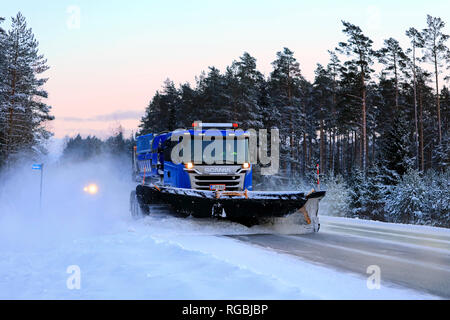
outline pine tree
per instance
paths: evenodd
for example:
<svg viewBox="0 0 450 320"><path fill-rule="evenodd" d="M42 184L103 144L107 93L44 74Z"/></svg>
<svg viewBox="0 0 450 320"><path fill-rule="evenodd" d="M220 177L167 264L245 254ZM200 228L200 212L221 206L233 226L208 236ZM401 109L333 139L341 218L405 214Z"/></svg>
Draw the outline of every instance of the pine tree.
<svg viewBox="0 0 450 320"><path fill-rule="evenodd" d="M385 69L386 72L393 73L395 88L395 105L397 109L399 106L399 84L401 75L401 71L406 68L406 60L407 58L400 45L398 41L392 38L390 38L384 41L384 47L377 52L378 57L380 62L386 66Z"/></svg>
<svg viewBox="0 0 450 320"><path fill-rule="evenodd" d="M237 81L237 88L233 95L234 104L237 108L239 116L235 119L242 122L243 127L257 129L262 128L263 124L261 114L261 109L259 105L260 95L260 89L264 80L262 75L256 68L256 59L246 52L245 52L238 62L234 61L230 69L235 70L234 74Z"/></svg>
<svg viewBox="0 0 450 320"><path fill-rule="evenodd" d="M5 31L1 28L1 24L4 20L4 18L0 17L0 143L6 140L6 122L4 116L4 112L6 108L6 72L7 68L6 59L6 35ZM3 153L3 149L0 144L0 169L5 159L5 154Z"/></svg>
<svg viewBox="0 0 450 320"><path fill-rule="evenodd" d="M177 129L177 121L180 117L179 111L179 93L175 86L173 82L168 79L164 82L163 94L161 99L160 108L162 120L159 126L165 131L171 131Z"/></svg>
<svg viewBox="0 0 450 320"><path fill-rule="evenodd" d="M200 97L199 96L198 114L199 118L196 120L200 120L204 122L228 122L230 118L234 118L234 114L237 114L237 110L233 104L230 95L230 87L225 76L221 74L219 70L214 67L210 67L208 75L200 80L197 85Z"/></svg>
<svg viewBox="0 0 450 320"><path fill-rule="evenodd" d="M333 114L332 112L333 100L333 80L327 70L322 65L318 64L315 71L316 77L315 77L313 94L314 100L315 114L319 123L319 136L320 142L319 151L320 167L325 175L327 167L325 161L326 153L325 146L326 148L325 133L328 123Z"/></svg>
<svg viewBox="0 0 450 320"><path fill-rule="evenodd" d="M157 91L146 109L144 116L143 116L139 125L140 130L138 134L141 135L158 132L161 128L160 123L161 113L160 104L161 98L161 94Z"/></svg>
<svg viewBox="0 0 450 320"><path fill-rule="evenodd" d="M410 136L406 119L405 121L404 116L397 112L391 121L390 128L381 138L381 149L379 161L382 169L383 179L384 184L389 185L395 185L411 166L412 164L410 148Z"/></svg>
<svg viewBox="0 0 450 320"><path fill-rule="evenodd" d="M282 51L277 52L277 59L272 62L273 70L270 75L269 81L271 100L271 104L279 111L272 114L279 115L280 119L273 119L279 124L280 134L281 143L280 150L283 162L286 169L288 163L294 161L295 143L295 138L303 133L303 142L306 147L306 125L305 112L306 105L302 102L300 85L305 82L300 70L299 64L295 58L292 51L285 47Z"/></svg>
<svg viewBox="0 0 450 320"><path fill-rule="evenodd" d="M382 151L383 146L382 141L384 136L388 135L393 125L392 119L398 114L402 113L404 109L398 110L395 106L395 83L393 79L388 79L383 71L379 77L379 82L376 91L376 96L373 96L371 102L373 106L374 127L373 130L378 137L378 154Z"/></svg>
<svg viewBox="0 0 450 320"><path fill-rule="evenodd" d="M418 109L417 86L417 69L416 65L418 58L417 60L416 48L422 48L424 44L421 34L416 28L410 28L406 31L406 35L411 39L411 47L406 52L407 56L409 53L413 56L408 60L411 71L412 69L413 79L413 84L414 106L415 133L416 157L416 165L419 170L420 167L420 160L419 134L418 115Z"/></svg>
<svg viewBox="0 0 450 320"><path fill-rule="evenodd" d="M450 119L450 91L448 87L444 86L441 91L440 95L442 116L443 128L443 133L447 132L448 133L450 129L449 125Z"/></svg>
<svg viewBox="0 0 450 320"><path fill-rule="evenodd" d="M439 144L442 142L442 130L439 88L439 75L444 62L450 58L449 49L445 44L450 36L441 32L445 25L445 24L440 18L427 15L427 28L423 29L422 34L424 42L424 60L432 63L434 68L436 95L436 104L437 116Z"/></svg>
<svg viewBox="0 0 450 320"><path fill-rule="evenodd" d="M336 49L337 51L353 57L353 59L344 63L350 71L358 76L359 78L361 109L361 144L362 148L361 159L361 167L364 173L366 171L367 145L367 127L366 123L367 111L366 99L367 91L367 82L370 78L370 74L374 71L370 67L373 63L373 58L375 53L372 47L373 41L364 35L362 31L359 27L348 22L342 21L344 27L343 32L348 36L348 41L339 43L339 48Z"/></svg>
<svg viewBox="0 0 450 320"><path fill-rule="evenodd" d="M0 109L1 118L4 122L4 134L0 143L2 157L8 164L20 150L27 150L28 154L36 155L45 151L42 147L42 142L50 137L51 133L47 131L43 125L47 121L55 119L50 114L51 107L41 101L47 97L47 92L41 88L47 82L46 78L37 77L48 69L45 58L38 53L38 43L34 37L32 30L27 28L25 17L19 12L16 17L12 19L12 25L4 40L6 68L4 83L5 100Z"/></svg>
<svg viewBox="0 0 450 320"><path fill-rule="evenodd" d="M173 82L168 79L164 83L163 90L161 93L157 92L149 104L144 115L141 120L140 129L139 134L145 134L166 131L170 131L179 128L185 117L181 114L180 105L180 93L175 87Z"/></svg>
<svg viewBox="0 0 450 320"><path fill-rule="evenodd" d="M180 118L179 116L177 127L182 128L188 127L194 122L203 119L199 112L199 105L200 107L199 99L199 95L198 91L192 88L189 83L184 83L186 84L181 85L180 92L180 104L179 108L180 112Z"/></svg>
<svg viewBox="0 0 450 320"><path fill-rule="evenodd" d="M431 74L421 68L417 67L417 88L418 104L419 108L418 113L419 145L420 165L420 169L423 173L427 167L427 161L425 154L425 150L433 147L436 134L435 133L433 117L431 111L435 108L430 105L434 105L433 89L427 85L431 76Z"/></svg>
<svg viewBox="0 0 450 320"><path fill-rule="evenodd" d="M6 74L6 51L5 53L6 47L6 33L4 29L2 29L1 24L3 23L4 19L5 18L0 17L0 76L1 74L0 81L0 104L2 101L3 93L4 82Z"/></svg>
<svg viewBox="0 0 450 320"><path fill-rule="evenodd" d="M338 171L340 168L340 156L339 152L340 140L338 142L337 139L341 137L338 130L337 115L337 104L338 82L339 71L341 67L340 61L335 52L328 50L330 57L330 61L327 66L327 71L332 80L332 93L331 114L328 120L331 131L332 136L330 156L330 170L335 173L335 164L337 163ZM335 150L337 146L339 149Z"/></svg>

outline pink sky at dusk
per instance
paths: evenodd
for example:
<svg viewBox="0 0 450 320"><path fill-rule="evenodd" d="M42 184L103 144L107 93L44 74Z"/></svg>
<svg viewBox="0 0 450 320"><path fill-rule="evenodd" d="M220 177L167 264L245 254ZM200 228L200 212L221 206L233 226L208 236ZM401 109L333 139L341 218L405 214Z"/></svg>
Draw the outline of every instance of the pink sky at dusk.
<svg viewBox="0 0 450 320"><path fill-rule="evenodd" d="M449 25L450 15L448 1L433 1L433 4L416 1L393 2L389 1L321 1L316 3L297 1L169 1L134 1L130 3L119 1L43 1L38 3L34 1L19 0L2 6L1 16L8 18L22 11L40 44L40 52L45 55L51 68L44 76L50 78L44 88L49 92L48 104L53 107L52 114L57 118L48 125L58 138L79 133L85 136L91 134L104 138L112 133L119 124L123 126L127 135L136 130L141 116L156 90L160 90L165 79L170 78L176 85L186 82L194 83L195 77L210 66L215 66L222 71L246 51L256 58L259 70L268 76L277 52L288 46L294 52L304 76L312 82L317 62L326 65L328 61L327 50L335 48L339 41L345 40L342 30L341 20L349 21L360 26L367 35L374 40L374 48L379 48L385 38L394 37L406 48L409 42L403 32L411 26L421 29L425 27L426 13L441 17ZM79 10L78 23L73 26L74 9ZM9 21L3 27L8 28Z"/></svg>

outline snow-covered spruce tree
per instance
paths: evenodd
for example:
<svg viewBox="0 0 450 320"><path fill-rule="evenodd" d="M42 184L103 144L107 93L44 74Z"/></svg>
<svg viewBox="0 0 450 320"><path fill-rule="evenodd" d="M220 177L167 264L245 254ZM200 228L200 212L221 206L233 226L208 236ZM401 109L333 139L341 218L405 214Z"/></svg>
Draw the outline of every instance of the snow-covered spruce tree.
<svg viewBox="0 0 450 320"><path fill-rule="evenodd" d="M355 169L352 174L349 178L350 194L350 201L351 217L361 217L365 216L365 212L367 211L365 207L364 199L367 193L366 186L364 181L365 179L364 174L361 170Z"/></svg>
<svg viewBox="0 0 450 320"><path fill-rule="evenodd" d="M245 51L239 61L234 61L227 71L226 77L229 82L236 84L236 86L230 85L231 91L229 94L232 104L233 116L232 120L242 122L242 126L245 128L249 128L258 129L263 127L261 112L262 111L259 105L260 95L260 88L262 87L264 80L263 76L256 68L256 59L246 52Z"/></svg>
<svg viewBox="0 0 450 320"><path fill-rule="evenodd" d="M426 194L424 206L424 211L425 213L417 223L432 225L450 228L450 171L447 167L447 169L440 171L429 170L424 177L424 184L426 187Z"/></svg>
<svg viewBox="0 0 450 320"><path fill-rule="evenodd" d="M428 220L426 216L429 209L427 206L427 194L429 191L419 171L417 170L408 170L407 174L404 174L398 184L392 188L386 199L385 209L387 221L398 223L413 223L422 222Z"/></svg>
<svg viewBox="0 0 450 320"><path fill-rule="evenodd" d="M46 59L38 53L38 43L34 37L31 28L27 28L25 17L20 12L12 20L11 28L7 33L4 40L6 69L4 75L4 102L1 106L0 115L4 132L1 137L0 145L1 159L7 164L12 162L20 150L26 150L28 155L38 155L46 151L42 147L44 141L52 135L44 127L44 122L55 118L49 114L51 107L41 101L47 97L47 92L41 88L46 83L47 79L38 76L47 70Z"/></svg>
<svg viewBox="0 0 450 320"><path fill-rule="evenodd" d="M196 116L196 120L201 120L204 122L227 122L234 117L234 112L230 96L230 92L231 88L238 84L234 83L236 82L230 83L228 76L222 75L218 69L214 67L209 67L209 71L207 75L202 77L198 80L197 87L199 94L198 104L195 112Z"/></svg>
<svg viewBox="0 0 450 320"><path fill-rule="evenodd" d="M277 52L277 56L276 60L272 62L273 68L269 78L269 84L271 99L271 105L277 111L272 113L274 117L279 115L279 119L272 119L277 123L276 125L280 130L280 160L282 168L286 169L289 164L294 164L295 152L297 148L293 147L299 142L296 138L303 134L305 136L304 128L306 127L306 123L304 115L304 105L302 99L302 95L301 84L305 81L301 73L299 64L295 58L293 52L285 47L283 51Z"/></svg>
<svg viewBox="0 0 450 320"><path fill-rule="evenodd" d="M432 159L435 166L437 168L440 170L444 170L444 169L449 167L450 165L450 133L448 132L444 132L443 134L441 143L437 145L437 147L433 150Z"/></svg>
<svg viewBox="0 0 450 320"><path fill-rule="evenodd" d="M402 175L406 173L408 169L413 166L414 161L410 149L412 144L410 140L411 134L406 118L398 112L396 112L388 127L389 129L382 135L380 144L381 144L380 156L378 161L381 165L381 169L380 173L383 177L383 183L387 185L395 185Z"/></svg>
<svg viewBox="0 0 450 320"><path fill-rule="evenodd" d="M190 83L186 83L181 85L180 90L180 104L179 108L180 112L180 119L178 119L177 126L179 128L189 126L195 121L200 120L204 120L198 116L199 96L198 91L191 87Z"/></svg>
<svg viewBox="0 0 450 320"><path fill-rule="evenodd" d="M139 134L144 134L163 131L174 130L178 128L180 124L178 120L180 117L179 113L180 99L180 95L174 84L169 78L164 83L163 90L161 93L157 91L155 95L147 107L145 115L141 118L140 130Z"/></svg>
<svg viewBox="0 0 450 320"><path fill-rule="evenodd" d="M162 106L161 110L163 113L163 117L167 120L163 122L167 125L166 130L173 130L177 129L177 120L179 112L179 93L175 86L173 82L167 79L164 84L164 94L161 100L161 106Z"/></svg>
<svg viewBox="0 0 450 320"><path fill-rule="evenodd" d="M351 216L366 219L385 221L385 214L384 210L386 187L383 182L379 167L375 166L370 167L365 175L361 170L357 170L350 179L350 202Z"/></svg>
<svg viewBox="0 0 450 320"><path fill-rule="evenodd" d="M157 90L156 92L146 109L144 115L141 119L141 123L139 125L140 129L138 133L139 135L148 134L154 132L158 132L160 126L161 112L160 107L161 95Z"/></svg>
<svg viewBox="0 0 450 320"><path fill-rule="evenodd" d="M319 209L321 213L325 215L340 216L348 216L350 212L349 203L350 205L350 192L349 188L345 182L343 177L340 175L335 176L331 174L324 181L326 193L326 197L321 201Z"/></svg>

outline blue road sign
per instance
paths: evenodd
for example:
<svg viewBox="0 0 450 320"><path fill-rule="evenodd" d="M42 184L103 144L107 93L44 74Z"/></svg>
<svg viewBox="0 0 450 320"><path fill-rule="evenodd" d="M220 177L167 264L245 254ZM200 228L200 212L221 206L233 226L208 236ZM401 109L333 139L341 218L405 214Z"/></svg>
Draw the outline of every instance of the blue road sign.
<svg viewBox="0 0 450 320"><path fill-rule="evenodd" d="M42 168L42 164L33 164L32 167L33 170L41 170Z"/></svg>

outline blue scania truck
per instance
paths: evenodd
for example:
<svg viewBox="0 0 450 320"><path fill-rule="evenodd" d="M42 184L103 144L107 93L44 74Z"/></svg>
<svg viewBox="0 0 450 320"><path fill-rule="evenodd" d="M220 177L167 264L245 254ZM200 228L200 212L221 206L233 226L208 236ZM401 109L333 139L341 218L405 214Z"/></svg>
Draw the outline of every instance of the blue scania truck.
<svg viewBox="0 0 450 320"><path fill-rule="evenodd" d="M296 191L288 192L254 191L252 183L253 166L250 155L250 136L248 132L239 129L236 123L208 123L194 122L191 128L169 132L147 134L137 137L133 155L133 178L137 185L130 195L130 210L133 217L137 218L151 213L153 205L168 204L178 215L205 218L224 218L250 226L262 223L271 218L297 215L299 223L310 227L311 231L318 231L320 226L318 218L318 202L326 195L324 191L312 191L307 194Z"/></svg>

